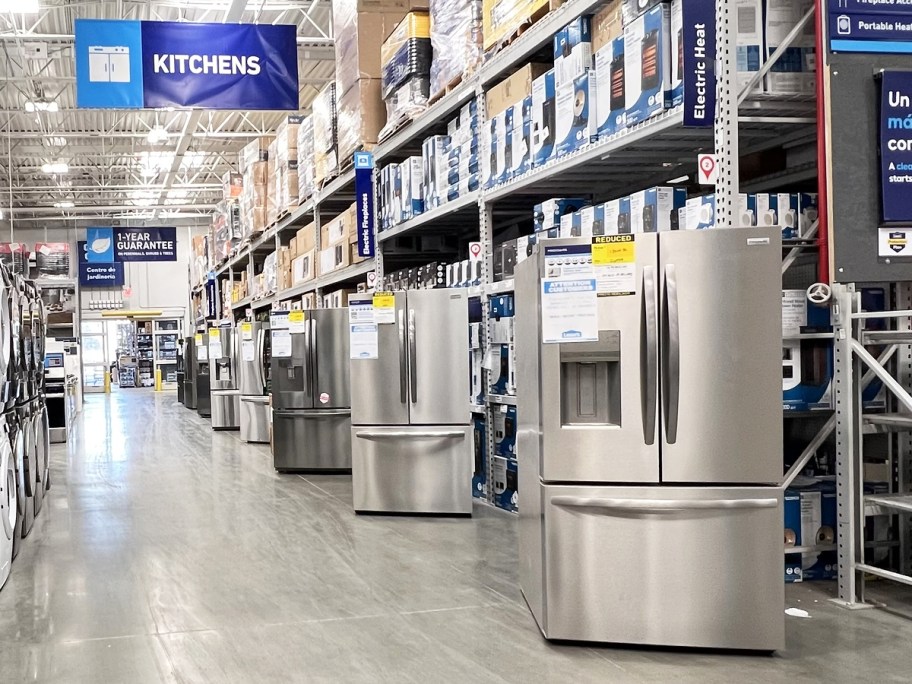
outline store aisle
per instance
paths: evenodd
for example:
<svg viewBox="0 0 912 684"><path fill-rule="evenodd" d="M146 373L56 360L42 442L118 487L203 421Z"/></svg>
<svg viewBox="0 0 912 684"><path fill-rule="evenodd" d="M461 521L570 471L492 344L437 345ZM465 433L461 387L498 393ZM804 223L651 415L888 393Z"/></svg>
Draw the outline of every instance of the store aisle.
<svg viewBox="0 0 912 684"><path fill-rule="evenodd" d="M910 623L882 611L845 612L824 602L824 590L807 585L789 587L789 604L810 611L811 619L788 618L788 652L768 657L550 645L542 640L517 591L514 517L481 507L473 520L356 517L351 510L351 478L279 476L272 469L268 447L244 446L234 434L213 433L207 423L175 402L174 396L141 392L89 397L74 443L54 452L50 509L42 516L0 597L0 672L8 682L360 682L648 682L811 681L905 681L912 663Z"/></svg>

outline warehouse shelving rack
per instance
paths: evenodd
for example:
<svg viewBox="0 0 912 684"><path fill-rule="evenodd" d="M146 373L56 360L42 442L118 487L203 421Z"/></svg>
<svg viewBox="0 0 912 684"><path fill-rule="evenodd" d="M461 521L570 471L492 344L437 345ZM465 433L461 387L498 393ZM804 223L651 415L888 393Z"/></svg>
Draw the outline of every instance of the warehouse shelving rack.
<svg viewBox="0 0 912 684"><path fill-rule="evenodd" d="M718 60L723 67L717 75L717 114L713 128L685 128L683 107L675 108L616 135L599 140L579 150L494 187L471 192L377 235L377 281L387 272L386 246L401 236L455 233L482 242L482 285L470 289L469 295L481 297L486 333L483 352L486 359L491 343L489 299L513 291L513 280L493 281L495 234L516 223L519 216L529 217L534 199L579 194L583 188L605 200L696 171L697 153L714 151L721 175L715 190L718 226L733 226L739 185L739 158L781 145L816 144L816 106L811 95L760 95L752 91L779 56L801 32L814 13L806 14L753 81L739 90L734 69L736 64L734 39L735 7L731 0L716 0ZM603 0L571 0L532 26L512 44L485 62L475 75L375 149L376 168L420 152L422 139L445 131L447 121L473 97L483 104L485 91L545 48L550 48L554 33L577 17L594 11ZM483 410L487 426L487 502L493 505L494 406L517 404L516 397L486 394L485 407L470 407L474 413ZM812 179L817 176L816 165L805 163L752 180L753 184L775 186ZM816 224L802 239L791 241L782 266L784 273L804 251L815 244ZM477 130L485 130L485 108L479 105ZM808 461L826 437L809 444ZM489 373L485 370L484 387L489 387ZM801 471L788 472L789 482ZM489 153L482 142L481 156Z"/></svg>

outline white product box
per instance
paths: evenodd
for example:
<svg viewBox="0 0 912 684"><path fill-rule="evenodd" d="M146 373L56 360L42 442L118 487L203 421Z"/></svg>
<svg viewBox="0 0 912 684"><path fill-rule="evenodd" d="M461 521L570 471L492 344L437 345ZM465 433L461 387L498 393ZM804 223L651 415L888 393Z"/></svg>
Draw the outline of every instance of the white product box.
<svg viewBox="0 0 912 684"><path fill-rule="evenodd" d="M604 221L604 235L630 234L632 230L630 197L625 197L607 202L603 205Z"/></svg>
<svg viewBox="0 0 912 684"><path fill-rule="evenodd" d="M683 227L688 230L697 230L714 228L716 224L715 208L715 198L714 194L707 195L688 199L685 205Z"/></svg>
<svg viewBox="0 0 912 684"><path fill-rule="evenodd" d="M626 119L628 126L642 122L671 106L671 68L670 6L661 3L642 14L625 28L624 43Z"/></svg>
<svg viewBox="0 0 912 684"><path fill-rule="evenodd" d="M595 205L585 207L579 212L580 218L580 227L579 229L581 237L590 238L597 235L604 235L605 225L605 208L604 204Z"/></svg>
<svg viewBox="0 0 912 684"><path fill-rule="evenodd" d="M557 122L556 126L557 154L559 156L569 153L597 139L597 128L594 105L596 94L596 82L595 75L591 70L587 70L569 81L557 87Z"/></svg>
<svg viewBox="0 0 912 684"><path fill-rule="evenodd" d="M676 230L679 226L678 210L686 204L686 190L682 188L664 186L649 189L632 194L630 199L631 233L639 233Z"/></svg>
<svg viewBox="0 0 912 684"><path fill-rule="evenodd" d="M554 37L554 60L555 82L556 88L571 81L584 71L592 68L591 20L589 16L581 16L560 30Z"/></svg>
<svg viewBox="0 0 912 684"><path fill-rule="evenodd" d="M740 193L738 199L736 219L737 227L750 227L757 226L756 196L754 194Z"/></svg>
<svg viewBox="0 0 912 684"><path fill-rule="evenodd" d="M670 106L675 107L683 104L683 83L684 61L683 30L683 0L672 0L671 4L670 27L671 40L670 67L671 71L670 90Z"/></svg>
<svg viewBox="0 0 912 684"><path fill-rule="evenodd" d="M402 211L401 218L404 222L424 212L423 171L423 157L414 156L407 159L400 165L402 197Z"/></svg>
<svg viewBox="0 0 912 684"><path fill-rule="evenodd" d="M792 43L768 73L766 77L766 90L771 93L815 93L815 24L812 20L806 25L805 29ZM765 58L771 56L803 16L814 4L813 0L766 0L765 14L766 18L765 34L766 42Z"/></svg>
<svg viewBox="0 0 912 684"><path fill-rule="evenodd" d="M735 0L736 46L736 59L737 81L739 88L747 84L750 80L760 69L765 60L763 33L764 33L763 8L764 0ZM762 80L756 87L753 92L762 91Z"/></svg>
<svg viewBox="0 0 912 684"><path fill-rule="evenodd" d="M532 86L532 101L531 125L532 166L537 167L546 163L555 155L556 127L556 104L554 70L552 69L534 80Z"/></svg>

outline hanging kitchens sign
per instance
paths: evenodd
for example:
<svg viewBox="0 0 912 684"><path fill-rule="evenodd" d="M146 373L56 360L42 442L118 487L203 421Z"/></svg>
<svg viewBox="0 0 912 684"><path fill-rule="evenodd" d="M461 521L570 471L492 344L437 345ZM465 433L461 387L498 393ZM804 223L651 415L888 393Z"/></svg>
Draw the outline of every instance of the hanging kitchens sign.
<svg viewBox="0 0 912 684"><path fill-rule="evenodd" d="M168 261L177 261L177 240L175 227L122 227L118 228L88 228L86 246L84 251L86 262L91 263Z"/></svg>
<svg viewBox="0 0 912 684"><path fill-rule="evenodd" d="M299 109L296 27L292 25L267 25L77 19L75 23L77 106L81 108L162 108L166 107L244 110L295 110Z"/></svg>

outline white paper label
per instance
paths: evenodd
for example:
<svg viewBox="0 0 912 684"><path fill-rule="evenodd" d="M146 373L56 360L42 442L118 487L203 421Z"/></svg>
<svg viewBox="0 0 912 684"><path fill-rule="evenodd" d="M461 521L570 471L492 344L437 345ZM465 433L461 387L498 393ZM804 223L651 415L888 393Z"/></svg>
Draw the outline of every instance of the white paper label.
<svg viewBox="0 0 912 684"><path fill-rule="evenodd" d="M271 330L288 330L290 325L289 320L289 311L278 311L272 313L270 317L270 326Z"/></svg>
<svg viewBox="0 0 912 684"><path fill-rule="evenodd" d="M220 338L216 338L214 339L210 337L209 344L209 356L214 359L218 359L223 357L223 349L222 344Z"/></svg>
<svg viewBox="0 0 912 684"><path fill-rule="evenodd" d="M590 278L593 274L591 246L587 245L570 245L565 247L546 248L545 265L545 271L546 277L554 279L559 278Z"/></svg>
<svg viewBox="0 0 912 684"><path fill-rule="evenodd" d="M879 240L878 255L881 257L908 257L912 256L912 230L895 228L879 228Z"/></svg>
<svg viewBox="0 0 912 684"><path fill-rule="evenodd" d="M274 358L290 358L292 355L292 340L290 331L287 329L281 329L277 330L272 330L272 344L271 353Z"/></svg>
<svg viewBox="0 0 912 684"><path fill-rule="evenodd" d="M205 346L197 346L197 360L203 362L208 361L208 348Z"/></svg>
<svg viewBox="0 0 912 684"><path fill-rule="evenodd" d="M598 341L598 305L596 280L592 278L544 278L542 282L542 343L565 343Z"/></svg>
<svg viewBox="0 0 912 684"><path fill-rule="evenodd" d="M783 336L796 335L800 333L800 327L807 325L807 305L806 292L803 290L782 290L782 332Z"/></svg>
<svg viewBox="0 0 912 684"><path fill-rule="evenodd" d="M379 359L378 325L374 323L350 323L350 358L357 360Z"/></svg>
<svg viewBox="0 0 912 684"><path fill-rule="evenodd" d="M288 328L292 334L300 334L305 332L307 324L307 319L306 319L303 311L291 311L288 315Z"/></svg>
<svg viewBox="0 0 912 684"><path fill-rule="evenodd" d="M255 359L255 343L251 340L244 339L246 340L242 340L242 358L244 362L253 362Z"/></svg>
<svg viewBox="0 0 912 684"><path fill-rule="evenodd" d="M368 297L365 299L350 299L349 304L349 324L374 324L374 309L372 299Z"/></svg>
<svg viewBox="0 0 912 684"><path fill-rule="evenodd" d="M242 340L253 340L253 327L251 323L247 322L243 322L240 326Z"/></svg>

